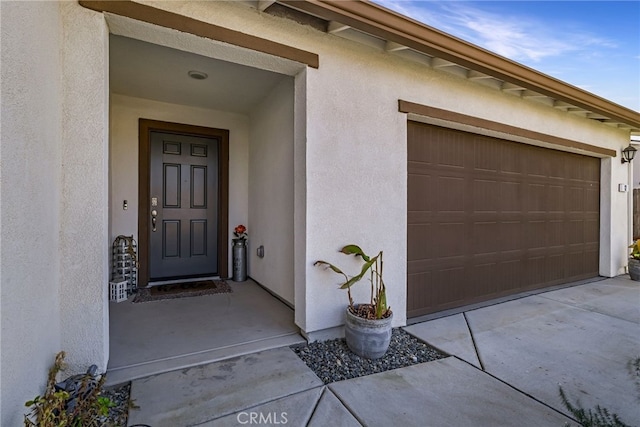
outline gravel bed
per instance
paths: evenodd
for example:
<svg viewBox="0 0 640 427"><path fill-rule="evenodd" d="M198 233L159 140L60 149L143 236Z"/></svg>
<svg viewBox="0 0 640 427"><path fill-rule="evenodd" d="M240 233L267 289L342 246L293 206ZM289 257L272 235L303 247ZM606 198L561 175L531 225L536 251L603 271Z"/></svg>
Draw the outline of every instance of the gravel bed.
<svg viewBox="0 0 640 427"><path fill-rule="evenodd" d="M419 340L403 330L398 328L393 328L390 345L388 350L382 358L375 360L366 359L356 355L349 350L344 339L337 339L307 344L295 345L290 347L325 384L372 374L448 357L446 353L441 352Z"/></svg>
<svg viewBox="0 0 640 427"><path fill-rule="evenodd" d="M127 426L128 414L130 407L130 394L131 382L123 384L102 388L101 396L109 398L115 405L115 406L109 409L109 415L105 421L105 425L111 425L121 427Z"/></svg>

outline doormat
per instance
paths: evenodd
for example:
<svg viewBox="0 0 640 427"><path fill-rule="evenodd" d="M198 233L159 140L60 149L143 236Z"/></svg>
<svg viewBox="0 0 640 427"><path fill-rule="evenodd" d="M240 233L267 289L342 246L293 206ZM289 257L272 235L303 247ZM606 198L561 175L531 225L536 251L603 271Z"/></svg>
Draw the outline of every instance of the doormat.
<svg viewBox="0 0 640 427"><path fill-rule="evenodd" d="M205 281L187 282L162 285L139 289L133 301L135 303L147 302L152 301L191 297L223 293L231 293L232 290L225 280L203 280Z"/></svg>

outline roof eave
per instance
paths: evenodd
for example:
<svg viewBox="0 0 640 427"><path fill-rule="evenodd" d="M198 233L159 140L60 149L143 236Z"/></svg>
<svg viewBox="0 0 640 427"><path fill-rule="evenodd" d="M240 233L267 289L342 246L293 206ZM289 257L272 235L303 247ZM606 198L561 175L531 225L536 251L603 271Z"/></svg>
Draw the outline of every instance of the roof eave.
<svg viewBox="0 0 640 427"><path fill-rule="evenodd" d="M367 1L311 0L277 0L281 4L319 17L329 21L336 21L356 29L429 55L447 60L465 67L522 87L603 116L631 127L633 132L640 130L640 113L612 102L586 91L450 35L378 5Z"/></svg>

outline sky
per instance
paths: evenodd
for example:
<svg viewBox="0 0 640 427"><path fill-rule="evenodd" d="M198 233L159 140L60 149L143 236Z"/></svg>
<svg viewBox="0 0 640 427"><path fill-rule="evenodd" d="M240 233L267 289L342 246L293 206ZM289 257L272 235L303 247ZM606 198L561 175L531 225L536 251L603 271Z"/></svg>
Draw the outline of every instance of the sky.
<svg viewBox="0 0 640 427"><path fill-rule="evenodd" d="M372 0L379 4L428 25L599 96L615 103L640 112L640 1L502 1Z"/></svg>

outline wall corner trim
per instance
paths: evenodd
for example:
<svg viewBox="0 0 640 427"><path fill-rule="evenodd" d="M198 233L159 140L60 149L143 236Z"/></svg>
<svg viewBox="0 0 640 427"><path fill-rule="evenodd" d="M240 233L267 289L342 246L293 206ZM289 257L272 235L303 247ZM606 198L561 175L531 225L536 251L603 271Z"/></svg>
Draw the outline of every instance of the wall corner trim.
<svg viewBox="0 0 640 427"><path fill-rule="evenodd" d="M109 13L160 26L248 49L287 59L307 65L313 68L319 68L319 55L317 54L233 30L153 7L128 0L116 1L88 0L78 0L80 5L88 9L103 13Z"/></svg>

